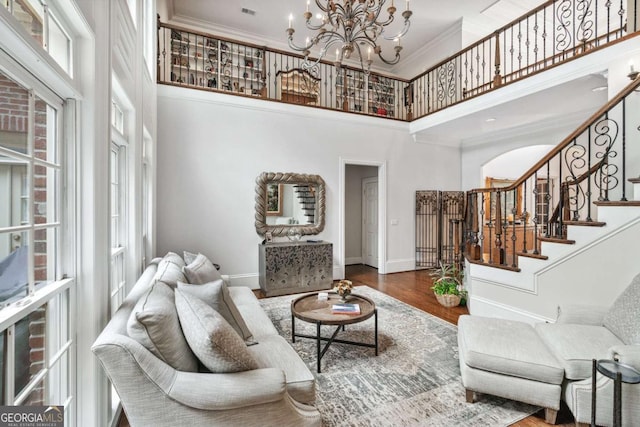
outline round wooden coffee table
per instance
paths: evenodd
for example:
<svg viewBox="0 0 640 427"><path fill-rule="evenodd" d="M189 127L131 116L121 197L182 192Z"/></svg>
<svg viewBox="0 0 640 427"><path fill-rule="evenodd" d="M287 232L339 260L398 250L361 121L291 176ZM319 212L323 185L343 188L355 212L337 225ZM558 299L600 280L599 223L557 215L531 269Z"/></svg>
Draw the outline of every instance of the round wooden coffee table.
<svg viewBox="0 0 640 427"><path fill-rule="evenodd" d="M317 372L321 373L321 360L331 344L336 343L375 348L375 355L378 356L378 327L377 310L373 301L365 296L353 294L349 296L346 302L350 304L358 304L360 308L360 314L336 314L332 312L332 305L342 303L341 298L335 293L329 293L328 300L319 300L317 292L305 295L292 301L291 305L292 323L292 343L298 337L315 339L317 343ZM359 323L374 316L374 344L337 339L338 332L344 331L346 325ZM295 318L311 323L316 324L316 335L299 334L295 332ZM321 332L321 325L332 325L337 326L331 337L322 337ZM322 349L321 341L328 341Z"/></svg>

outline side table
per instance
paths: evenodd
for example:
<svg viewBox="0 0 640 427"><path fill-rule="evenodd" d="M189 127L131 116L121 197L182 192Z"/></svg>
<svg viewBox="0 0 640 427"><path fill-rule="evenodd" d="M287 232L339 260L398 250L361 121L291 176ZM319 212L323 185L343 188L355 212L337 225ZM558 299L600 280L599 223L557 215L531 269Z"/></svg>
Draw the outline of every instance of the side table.
<svg viewBox="0 0 640 427"><path fill-rule="evenodd" d="M597 371L609 378L614 380L614 394L613 398L614 404L614 412L613 427L622 427L621 416L621 403L622 399L621 392L621 387L622 383L633 384L640 384L640 372L631 366L612 360L605 359L599 360L593 359L592 382L592 397L591 426L596 427L596 379Z"/></svg>

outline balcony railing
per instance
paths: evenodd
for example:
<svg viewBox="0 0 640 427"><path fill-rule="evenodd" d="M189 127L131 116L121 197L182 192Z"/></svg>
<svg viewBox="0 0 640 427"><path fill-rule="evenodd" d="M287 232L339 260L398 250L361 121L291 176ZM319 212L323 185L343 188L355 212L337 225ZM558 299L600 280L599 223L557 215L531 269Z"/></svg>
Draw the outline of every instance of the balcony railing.
<svg viewBox="0 0 640 427"><path fill-rule="evenodd" d="M448 58L410 81L414 93L413 108L413 118L419 118L464 101L504 85L511 83L595 50L623 38L627 33L627 0L551 0L520 17L481 40ZM635 12L631 17L632 31L638 28L638 17ZM633 10L637 10L638 0L633 0Z"/></svg>
<svg viewBox="0 0 640 427"><path fill-rule="evenodd" d="M640 78L637 78L516 181L501 181L494 186L467 192L465 223L466 250L469 261L510 269L518 269L518 257L546 258L541 251L541 242L574 243L567 239L567 226L602 226L598 221L595 206L613 204L618 205L638 202L629 202L630 185L627 179L640 173L638 169L629 170L629 165L636 165L640 155L640 118L637 113L640 103Z"/></svg>
<svg viewBox="0 0 640 427"><path fill-rule="evenodd" d="M336 68L333 62L321 61L311 70L302 70L303 57L294 54L160 23L158 41L159 66L158 83L189 87L321 108L407 121L422 117L594 51L623 39L638 28L637 0L550 0L479 41L437 64L429 70L410 80L373 73L366 75L360 70L348 67ZM631 5L633 13L627 14L627 4Z"/></svg>
<svg viewBox="0 0 640 427"><path fill-rule="evenodd" d="M404 95L408 81L375 73L366 74L356 69L347 67L336 68L333 63L322 61L311 70L302 70L303 57L285 52L202 33L195 32L160 23L158 43L159 60L158 81L165 84L184 86L270 100L407 121L409 108L405 106Z"/></svg>

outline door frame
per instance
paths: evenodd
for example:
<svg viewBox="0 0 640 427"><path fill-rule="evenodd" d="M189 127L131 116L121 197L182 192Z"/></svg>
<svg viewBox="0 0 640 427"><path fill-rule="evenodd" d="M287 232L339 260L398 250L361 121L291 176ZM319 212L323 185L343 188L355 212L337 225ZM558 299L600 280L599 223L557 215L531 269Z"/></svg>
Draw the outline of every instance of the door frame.
<svg viewBox="0 0 640 427"><path fill-rule="evenodd" d="M362 208L361 223L361 257L363 265L369 265L365 262L366 260L366 227L364 222L365 216L365 207L366 203L365 196L365 186L367 183L371 183L375 182L376 186L378 186L378 176L374 177L364 178L361 180L362 184L361 195L362 199L361 204ZM379 255L376 250L376 258L379 264ZM376 236L378 242L379 240L378 231L376 231ZM376 195L376 203L378 203L378 195ZM379 225L379 218L377 221Z"/></svg>
<svg viewBox="0 0 640 427"><path fill-rule="evenodd" d="M361 159L348 159L340 157L339 162L338 211L339 215L338 222L338 265L340 279L345 278L345 260L346 256L345 237L345 182L346 169L347 165L373 166L378 168L378 274L386 274L387 269L386 262L386 242L387 238L386 231L386 193L387 189L386 170L386 162Z"/></svg>

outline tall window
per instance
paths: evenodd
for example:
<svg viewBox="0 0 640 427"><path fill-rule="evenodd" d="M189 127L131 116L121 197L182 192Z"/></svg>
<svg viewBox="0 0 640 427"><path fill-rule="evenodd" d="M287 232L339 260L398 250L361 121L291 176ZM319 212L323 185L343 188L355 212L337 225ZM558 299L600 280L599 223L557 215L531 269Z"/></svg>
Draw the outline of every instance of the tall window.
<svg viewBox="0 0 640 427"><path fill-rule="evenodd" d="M110 157L110 185L111 225L110 229L111 255L110 279L111 283L111 313L113 314L121 304L124 299L126 292L127 221L127 187L128 183L127 176L127 140L125 134L125 116L122 108L116 101L112 101L112 139Z"/></svg>
<svg viewBox="0 0 640 427"><path fill-rule="evenodd" d="M72 279L65 279L62 272L63 246L61 203L62 197L61 176L65 167L61 155L60 127L63 113L63 102L40 83L28 88L0 68L0 383L0 399L2 405L65 405L68 409L72 402L71 366L73 357L69 350L75 334L69 321ZM16 64L12 69L28 74Z"/></svg>
<svg viewBox="0 0 640 427"><path fill-rule="evenodd" d="M72 75L72 40L57 16L55 8L59 3L49 0L1 0L1 4L11 12L12 14L32 36L51 56L67 74Z"/></svg>
<svg viewBox="0 0 640 427"><path fill-rule="evenodd" d="M142 238L142 268L145 268L152 258L150 237L152 233L151 227L152 225L152 216L151 202L152 204L151 184L153 180L151 163L152 164L151 152L152 140L148 131L145 127L144 131L142 161Z"/></svg>
<svg viewBox="0 0 640 427"><path fill-rule="evenodd" d="M156 66L157 59L154 54L156 44L157 34L156 17L154 14L153 0L143 0L144 28L143 41L144 39L144 56L147 67L152 80L154 80L154 70Z"/></svg>

